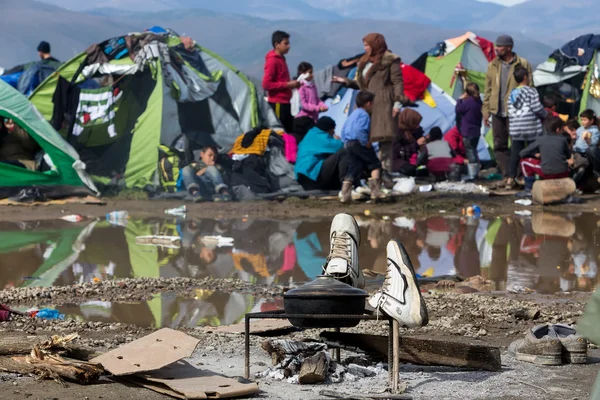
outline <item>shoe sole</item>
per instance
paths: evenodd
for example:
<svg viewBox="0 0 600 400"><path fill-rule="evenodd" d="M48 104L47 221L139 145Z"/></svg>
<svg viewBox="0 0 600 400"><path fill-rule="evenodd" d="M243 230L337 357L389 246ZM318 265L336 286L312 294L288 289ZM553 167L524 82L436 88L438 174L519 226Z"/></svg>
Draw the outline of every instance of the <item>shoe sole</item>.
<svg viewBox="0 0 600 400"><path fill-rule="evenodd" d="M411 327L420 327L425 326L429 323L426 304L421 294L417 278L409 256L403 245L397 240L391 240L390 242L394 248L393 250L396 254L397 258L401 260L400 271L407 279L408 283L410 300L414 305L418 300L420 309L419 312L419 316L421 320L421 323L414 326L408 326Z"/></svg>
<svg viewBox="0 0 600 400"><path fill-rule="evenodd" d="M573 364L587 364L588 359L587 352L564 352L562 355L562 360L564 363Z"/></svg>
<svg viewBox="0 0 600 400"><path fill-rule="evenodd" d="M562 360L560 355L534 355L523 353L516 352L515 357L516 360L523 361L539 365L552 366L562 365Z"/></svg>

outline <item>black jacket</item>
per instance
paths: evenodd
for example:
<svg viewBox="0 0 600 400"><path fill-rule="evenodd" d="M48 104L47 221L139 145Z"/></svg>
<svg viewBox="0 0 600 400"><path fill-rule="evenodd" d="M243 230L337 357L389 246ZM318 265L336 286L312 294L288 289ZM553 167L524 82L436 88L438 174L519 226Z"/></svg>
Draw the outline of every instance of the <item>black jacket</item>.
<svg viewBox="0 0 600 400"><path fill-rule="evenodd" d="M572 156L565 136L554 134L545 134L539 137L532 143L519 153L521 158L532 157L538 152L541 157L541 170L546 175L560 174L569 171L567 160Z"/></svg>

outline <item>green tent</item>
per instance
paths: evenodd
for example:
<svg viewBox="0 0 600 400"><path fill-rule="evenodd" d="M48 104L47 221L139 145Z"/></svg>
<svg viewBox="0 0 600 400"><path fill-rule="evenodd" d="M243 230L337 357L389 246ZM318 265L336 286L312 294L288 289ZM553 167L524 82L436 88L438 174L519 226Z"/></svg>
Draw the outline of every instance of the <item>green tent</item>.
<svg viewBox="0 0 600 400"><path fill-rule="evenodd" d="M40 114L27 98L5 82L0 81L0 120L11 119L21 128L25 130L39 145L44 153L50 158L53 167L45 172L29 170L9 164L0 163L0 197L9 197L24 188L36 186L49 197L56 197L88 193L97 191L94 185L86 174L85 165L80 159L77 153L52 127Z"/></svg>
<svg viewBox="0 0 600 400"><path fill-rule="evenodd" d="M592 92L598 95L595 91L589 91L592 86L592 82L600 78L599 65L600 67L600 54L596 48L591 60L587 65L569 64L562 69L552 55L549 59L538 66L533 73L534 83L541 96L551 93L557 96L560 100L556 110L561 114L569 115L569 117L577 117L584 109L591 109L595 111L597 115L600 115L600 97L595 97ZM558 49L551 55L562 54ZM572 42L578 42L581 38L576 38ZM564 46L570 46L569 42ZM594 49L586 49L588 52Z"/></svg>
<svg viewBox="0 0 600 400"><path fill-rule="evenodd" d="M114 38L92 46L83 53L64 64L55 75L46 80L31 96L32 101L48 121L55 115L53 96L67 87L73 92L79 92L79 101L74 120L66 124L53 119L53 125L61 128L61 132L80 154L94 180L101 183L118 182L122 188L143 188L149 185L158 186L159 145L184 150L189 155L207 145L214 145L222 152L228 152L238 136L256 127L279 127L279 122L265 100L257 95L255 86L241 72L214 53L198 45L187 37L182 37L170 30L154 27L148 31Z"/></svg>
<svg viewBox="0 0 600 400"><path fill-rule="evenodd" d="M458 68L462 69L467 80L478 84L482 93L485 91L485 78L489 62L488 57L484 51L483 44L487 44L486 51L493 51L493 45L488 41L479 37L468 31L466 34L460 37L446 40L438 44L435 48L424 54L412 65L423 70L423 61L418 66L419 60L425 60L424 71L427 76L447 93L451 95L454 99L458 99L464 91L462 80L455 77L455 70Z"/></svg>
<svg viewBox="0 0 600 400"><path fill-rule="evenodd" d="M463 79L455 72L460 70L463 77L469 82L477 83L483 95L486 84L486 77L489 60L495 57L493 44L487 40L477 36L473 33L467 32L462 36L446 40L439 43L432 49L417 59L412 65L421 70L437 85L445 92L449 94L457 101L464 91ZM493 160L493 139L491 130L487 130L484 136L487 145L487 149L481 144L479 150L480 159L484 161Z"/></svg>

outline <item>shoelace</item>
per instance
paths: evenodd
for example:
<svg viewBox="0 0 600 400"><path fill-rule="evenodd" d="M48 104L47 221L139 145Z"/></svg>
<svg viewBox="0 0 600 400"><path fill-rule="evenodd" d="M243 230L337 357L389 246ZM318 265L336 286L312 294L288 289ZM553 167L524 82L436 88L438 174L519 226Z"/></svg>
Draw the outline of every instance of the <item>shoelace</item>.
<svg viewBox="0 0 600 400"><path fill-rule="evenodd" d="M350 267L351 261L350 257L351 251L351 247L349 242L351 239L342 235L338 236L335 232L332 238L332 242L330 254L327 259L327 262L334 258L340 258L348 262Z"/></svg>

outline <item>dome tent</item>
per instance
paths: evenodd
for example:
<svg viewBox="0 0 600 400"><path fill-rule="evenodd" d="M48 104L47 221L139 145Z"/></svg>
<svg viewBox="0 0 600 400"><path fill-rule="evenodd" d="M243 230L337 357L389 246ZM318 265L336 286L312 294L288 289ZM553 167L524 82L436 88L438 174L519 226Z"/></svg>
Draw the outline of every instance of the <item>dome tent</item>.
<svg viewBox="0 0 600 400"><path fill-rule="evenodd" d="M143 188L147 185L158 186L158 169L159 145L191 152L207 145L214 145L222 152L228 152L239 134L258 126L275 127L281 126L267 103L257 95L255 86L238 70L217 55L172 31L155 27L143 33L135 33L110 39L90 47L86 51L67 62L53 75L41 84L31 96L31 100L44 116L53 123L81 155L94 179L105 184L117 181L126 188ZM74 102L76 110L61 110L65 98L69 99L75 94L79 98Z"/></svg>
<svg viewBox="0 0 600 400"><path fill-rule="evenodd" d="M534 84L542 96L548 93L555 94L560 100L557 105L557 112L576 118L584 109L592 109L600 116L600 85L599 81L600 75L600 35L587 34L579 37L567 43L560 49L555 50L550 56L548 60L537 66L533 74Z"/></svg>
<svg viewBox="0 0 600 400"><path fill-rule="evenodd" d="M35 186L48 198L96 193L97 189L85 172L86 167L75 150L64 140L40 114L27 98L7 83L0 81L0 124L5 119L12 119L18 127L22 128L32 139L36 141L42 150L49 158L54 166L48 171L34 171L0 162L0 198L11 197L23 189Z"/></svg>

